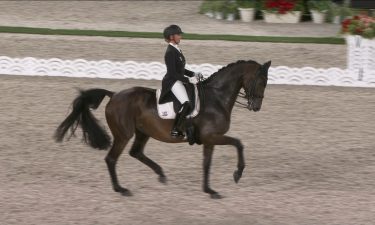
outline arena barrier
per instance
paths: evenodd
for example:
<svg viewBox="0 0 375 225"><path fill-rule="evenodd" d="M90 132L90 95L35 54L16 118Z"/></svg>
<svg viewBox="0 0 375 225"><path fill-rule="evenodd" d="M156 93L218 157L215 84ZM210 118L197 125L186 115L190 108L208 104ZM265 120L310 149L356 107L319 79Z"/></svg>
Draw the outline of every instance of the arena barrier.
<svg viewBox="0 0 375 225"><path fill-rule="evenodd" d="M95 61L88 61L83 59L69 60L64 60L56 58L46 59L39 59L31 57L21 58L12 58L5 56L0 56L0 74L7 75L46 76L82 77L95 78L122 79L134 78L132 79L161 80L166 71L165 65L159 62L148 62L150 63L132 61L116 62L107 60ZM307 85L332 86L375 87L375 70L367 72L365 75L353 69L348 69L332 68L324 69L308 67L296 68L292 68L284 66L271 67L269 71L269 84L276 84ZM187 65L188 68L194 71L200 71L207 77L222 67L221 65L202 64L198 65Z"/></svg>

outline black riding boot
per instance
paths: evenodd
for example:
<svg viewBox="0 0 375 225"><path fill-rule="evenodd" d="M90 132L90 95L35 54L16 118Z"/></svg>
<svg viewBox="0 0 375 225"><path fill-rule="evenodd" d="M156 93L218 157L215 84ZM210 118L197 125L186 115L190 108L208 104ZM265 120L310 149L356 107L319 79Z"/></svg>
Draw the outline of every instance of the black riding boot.
<svg viewBox="0 0 375 225"><path fill-rule="evenodd" d="M185 102L182 106L180 112L177 113L176 116L173 127L171 131L171 136L174 137L184 137L184 135L182 129L182 125L183 125L190 110L190 104L189 102Z"/></svg>

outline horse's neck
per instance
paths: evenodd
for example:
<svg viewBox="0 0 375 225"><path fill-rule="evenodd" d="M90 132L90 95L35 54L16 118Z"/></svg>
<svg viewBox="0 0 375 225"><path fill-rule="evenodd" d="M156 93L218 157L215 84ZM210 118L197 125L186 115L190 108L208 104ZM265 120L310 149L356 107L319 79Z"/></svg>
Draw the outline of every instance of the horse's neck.
<svg viewBox="0 0 375 225"><path fill-rule="evenodd" d="M237 97L242 86L242 76L243 72L242 72L241 68L234 68L227 71L227 74L217 74L215 78L211 80L208 86L210 87L212 93L217 100L222 103L222 104L228 112L231 112Z"/></svg>

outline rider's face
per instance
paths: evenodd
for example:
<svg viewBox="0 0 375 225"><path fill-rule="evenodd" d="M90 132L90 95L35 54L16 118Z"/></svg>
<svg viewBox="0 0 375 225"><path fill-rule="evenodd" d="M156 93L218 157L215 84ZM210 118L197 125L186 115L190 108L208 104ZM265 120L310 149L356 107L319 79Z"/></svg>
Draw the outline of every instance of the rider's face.
<svg viewBox="0 0 375 225"><path fill-rule="evenodd" d="M177 44L179 44L181 39L182 39L182 35L180 34L176 34L172 35L171 41L172 41Z"/></svg>

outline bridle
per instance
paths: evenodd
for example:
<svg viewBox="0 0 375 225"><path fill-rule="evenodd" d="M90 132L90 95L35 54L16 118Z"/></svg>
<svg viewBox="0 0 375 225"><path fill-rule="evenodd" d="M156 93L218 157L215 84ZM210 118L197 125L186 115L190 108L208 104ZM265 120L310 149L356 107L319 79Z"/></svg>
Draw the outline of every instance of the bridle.
<svg viewBox="0 0 375 225"><path fill-rule="evenodd" d="M263 99L264 97L263 95L259 96L255 94L256 87L258 82L260 78L261 67L256 71L255 76L255 78L251 85L248 85L251 87L246 88L245 86L245 94L241 92L240 92L238 96L247 100L247 104L240 102L236 100L236 102L244 108L250 109L252 108L255 101L255 99Z"/></svg>
<svg viewBox="0 0 375 225"><path fill-rule="evenodd" d="M250 87L246 88L245 86L245 93L240 92L238 95L238 96L247 100L247 104L240 102L236 100L235 102L240 105L244 108L251 109L255 101L255 99L263 99L264 97L263 95L259 96L255 94L256 87L259 80L260 78L261 68L262 67L258 68L255 74L255 78ZM201 104L204 104L204 100L205 98L203 88L204 90L203 84L202 82L206 80L203 76L202 77L198 77L198 84L199 92L201 95Z"/></svg>

